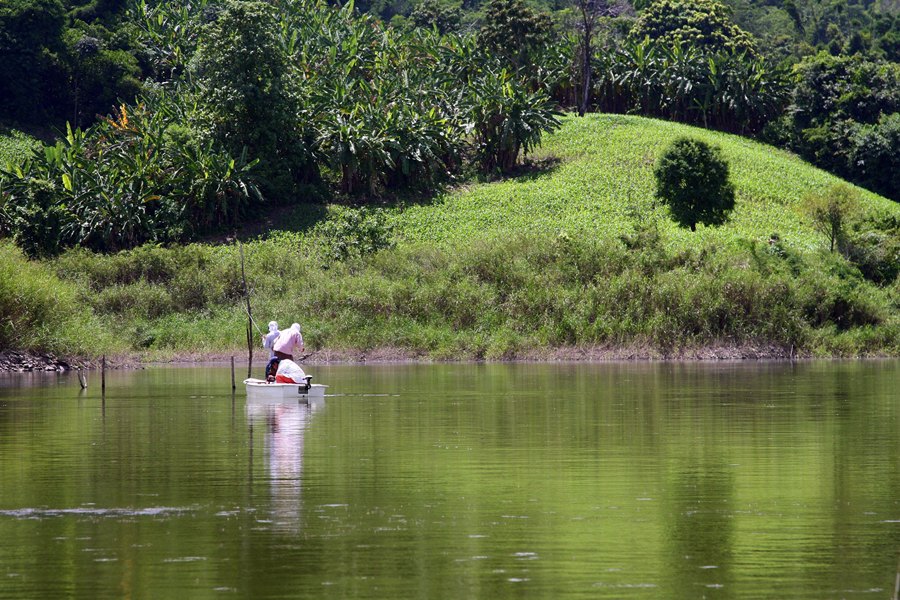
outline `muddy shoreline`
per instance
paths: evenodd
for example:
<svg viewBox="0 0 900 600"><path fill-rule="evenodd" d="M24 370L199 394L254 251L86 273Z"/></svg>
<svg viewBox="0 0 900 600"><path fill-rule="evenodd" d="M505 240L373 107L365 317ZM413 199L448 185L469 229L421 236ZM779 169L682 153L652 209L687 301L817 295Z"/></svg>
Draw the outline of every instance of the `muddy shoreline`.
<svg viewBox="0 0 900 600"><path fill-rule="evenodd" d="M61 357L48 353L39 353L11 350L0 351L0 372L63 372L84 367L86 361Z"/></svg>
<svg viewBox="0 0 900 600"><path fill-rule="evenodd" d="M476 362L566 362L657 361L725 361L794 360L808 357L789 348L771 345L732 345L722 344L665 352L649 347L615 347L601 346L537 349L488 360L468 356L441 358L434 358L422 353L400 348L386 347L368 350L338 349L319 350L303 355L298 362L305 364L370 364ZM177 352L151 355L131 354L108 356L105 361L108 369L138 369L151 364L191 365L196 364L228 364L234 356L235 365L246 365L246 351L236 350L229 352L203 353ZM0 352L0 372L64 372L72 370L91 370L100 368L102 360L79 357L62 357L51 354L10 350ZM253 364L264 364L266 354L262 350L254 353Z"/></svg>

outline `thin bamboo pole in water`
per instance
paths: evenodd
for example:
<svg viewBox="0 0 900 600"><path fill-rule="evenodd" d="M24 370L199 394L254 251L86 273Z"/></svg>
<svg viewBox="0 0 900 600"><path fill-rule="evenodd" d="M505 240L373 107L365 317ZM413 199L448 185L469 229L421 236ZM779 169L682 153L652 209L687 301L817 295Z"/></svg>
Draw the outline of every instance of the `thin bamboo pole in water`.
<svg viewBox="0 0 900 600"><path fill-rule="evenodd" d="M241 261L241 270L243 287L246 304L246 310L248 315L247 334L248 356L248 368L247 377L250 378L252 374L253 342L252 327L253 326L252 311L250 300L250 295L246 280L244 254L242 244L238 241L239 250Z"/></svg>
<svg viewBox="0 0 900 600"><path fill-rule="evenodd" d="M896 574L894 591L893 595L892 600L900 600L900 559L898 559L898 565Z"/></svg>

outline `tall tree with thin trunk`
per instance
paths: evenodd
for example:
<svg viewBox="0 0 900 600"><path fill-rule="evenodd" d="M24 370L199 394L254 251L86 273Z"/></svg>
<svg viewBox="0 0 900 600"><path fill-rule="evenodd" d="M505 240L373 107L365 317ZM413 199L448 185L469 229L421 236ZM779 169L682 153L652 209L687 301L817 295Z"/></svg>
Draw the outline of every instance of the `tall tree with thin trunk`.
<svg viewBox="0 0 900 600"><path fill-rule="evenodd" d="M581 32L580 54L581 68L581 93L578 102L578 108L579 116L584 116L590 104L590 96L592 80L591 58L593 54L593 43L598 24L598 18L616 16L623 12L622 7L614 0L575 0L581 16L580 28Z"/></svg>

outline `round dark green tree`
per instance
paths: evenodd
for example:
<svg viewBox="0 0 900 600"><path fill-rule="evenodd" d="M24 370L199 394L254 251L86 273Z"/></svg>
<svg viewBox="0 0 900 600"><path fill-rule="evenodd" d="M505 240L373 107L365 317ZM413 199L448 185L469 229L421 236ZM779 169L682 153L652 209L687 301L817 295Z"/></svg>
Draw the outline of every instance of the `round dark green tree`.
<svg viewBox="0 0 900 600"><path fill-rule="evenodd" d="M657 187L656 196L669 206L673 218L681 225L695 231L698 223L717 225L725 222L735 203L735 189L729 178L729 166L719 149L699 140L680 138L673 142L661 158L654 171Z"/></svg>
<svg viewBox="0 0 900 600"><path fill-rule="evenodd" d="M640 40L646 37L665 45L671 45L677 43L692 45L715 52L722 51L744 52L751 56L756 56L756 46L752 35L735 25L731 19L731 9L725 4L716 0L653 0L643 11L629 34L634 40Z"/></svg>
<svg viewBox="0 0 900 600"><path fill-rule="evenodd" d="M482 47L514 69L518 69L539 63L537 58L552 40L553 22L549 15L531 8L524 0L491 0L485 7L484 24L478 33L478 43Z"/></svg>

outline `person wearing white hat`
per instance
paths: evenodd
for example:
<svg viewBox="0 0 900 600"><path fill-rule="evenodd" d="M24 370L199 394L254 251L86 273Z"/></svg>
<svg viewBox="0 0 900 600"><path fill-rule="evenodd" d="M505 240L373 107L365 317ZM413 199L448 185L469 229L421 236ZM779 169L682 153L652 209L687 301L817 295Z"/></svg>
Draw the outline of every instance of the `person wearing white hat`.
<svg viewBox="0 0 900 600"><path fill-rule="evenodd" d="M289 329L280 332L279 336L275 340L272 348L276 357L282 360L286 359L293 360L294 348L298 349L301 354L304 350L304 344L299 323L293 323Z"/></svg>

